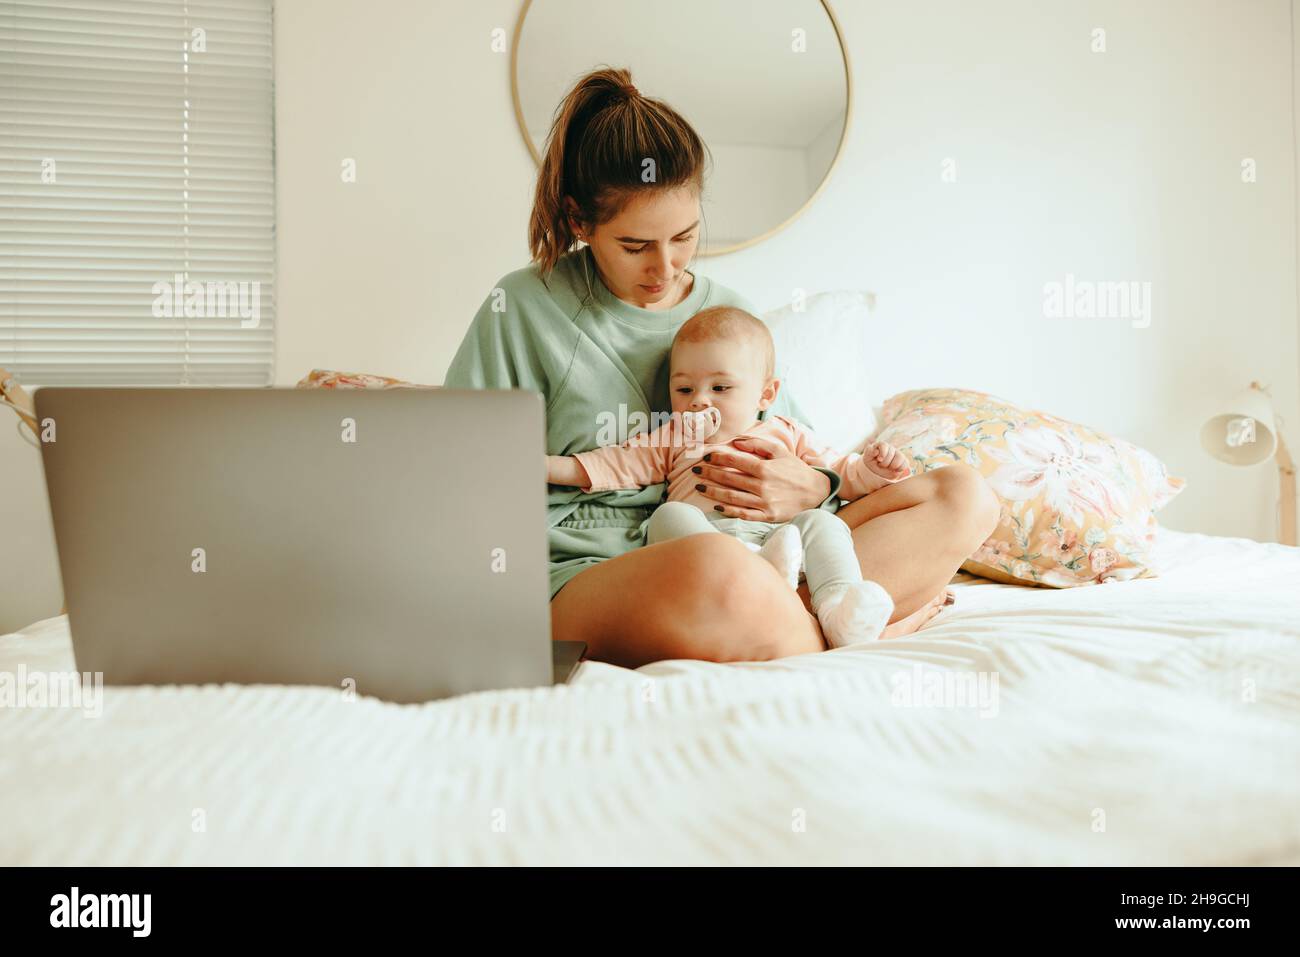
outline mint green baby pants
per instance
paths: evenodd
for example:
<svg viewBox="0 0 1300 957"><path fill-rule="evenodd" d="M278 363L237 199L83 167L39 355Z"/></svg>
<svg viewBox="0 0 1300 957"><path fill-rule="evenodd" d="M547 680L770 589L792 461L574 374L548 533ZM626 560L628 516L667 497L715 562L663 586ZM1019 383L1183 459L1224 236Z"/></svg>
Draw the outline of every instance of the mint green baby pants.
<svg viewBox="0 0 1300 957"><path fill-rule="evenodd" d="M805 575L815 608L818 594L823 588L853 584L863 580L850 529L845 522L832 513L817 508L799 512L789 523L799 529L802 543ZM753 521L710 514L687 502L671 501L660 506L647 524L646 541L651 544L705 532L721 532L756 546L762 546L771 534L786 524Z"/></svg>

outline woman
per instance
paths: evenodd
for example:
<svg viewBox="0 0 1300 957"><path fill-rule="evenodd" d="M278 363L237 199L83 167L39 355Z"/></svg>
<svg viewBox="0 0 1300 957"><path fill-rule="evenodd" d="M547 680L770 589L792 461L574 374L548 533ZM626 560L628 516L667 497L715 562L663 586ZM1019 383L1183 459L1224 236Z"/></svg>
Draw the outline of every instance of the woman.
<svg viewBox="0 0 1300 957"><path fill-rule="evenodd" d="M666 362L674 331L689 317L707 306L726 304L756 311L738 294L687 269L698 245L706 148L689 123L666 104L639 96L626 70L601 69L583 77L560 103L539 174L529 232L533 265L506 275L485 301L446 373L447 388L532 388L546 397L547 452L566 455L624 439L642 417L669 409ZM551 485L548 496L552 637L585 641L591 658L633 667L661 659L759 660L825 649L819 626L807 606L806 588L793 594L773 567L729 535L700 535L644 547L644 525L664 490L660 486L590 494ZM896 604L885 638L913 632L939 611L952 574L989 534L997 521L998 503L980 475L967 466L955 465L911 478L837 510L851 528L864 577L882 584ZM783 523L805 508L835 508L839 476L811 467L778 445L753 440L702 465L701 483L727 516ZM810 424L783 389L771 411Z"/></svg>

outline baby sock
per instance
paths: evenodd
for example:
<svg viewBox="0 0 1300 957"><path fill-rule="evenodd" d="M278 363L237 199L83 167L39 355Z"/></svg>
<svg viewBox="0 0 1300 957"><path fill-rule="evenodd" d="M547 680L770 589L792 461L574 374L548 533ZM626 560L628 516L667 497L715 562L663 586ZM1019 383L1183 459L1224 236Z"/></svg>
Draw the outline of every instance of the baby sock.
<svg viewBox="0 0 1300 957"><path fill-rule="evenodd" d="M805 564L812 609L819 621L828 646L834 648L879 638L894 610L892 598L880 584L863 578L851 533L847 525L834 514L818 509L799 512L790 522L800 530L805 553Z"/></svg>
<svg viewBox="0 0 1300 957"><path fill-rule="evenodd" d="M801 535L798 528L793 525L786 524L778 528L769 535L757 553L777 569L793 590L797 589L803 560L803 547Z"/></svg>
<svg viewBox="0 0 1300 957"><path fill-rule="evenodd" d="M894 610L894 604L890 595L877 582L865 581L843 584L829 584L818 590L813 605L828 645L835 648L859 642L876 640L880 636Z"/></svg>

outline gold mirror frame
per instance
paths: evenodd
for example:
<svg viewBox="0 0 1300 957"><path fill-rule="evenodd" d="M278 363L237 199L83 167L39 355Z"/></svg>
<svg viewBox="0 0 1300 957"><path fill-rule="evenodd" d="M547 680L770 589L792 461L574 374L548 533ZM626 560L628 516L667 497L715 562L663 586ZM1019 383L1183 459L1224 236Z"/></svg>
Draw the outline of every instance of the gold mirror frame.
<svg viewBox="0 0 1300 957"><path fill-rule="evenodd" d="M696 255L701 258L724 255L742 250L766 240L780 232L800 217L819 197L834 173L844 149L853 115L853 85L848 51L840 25L828 0L820 0L833 28L840 49L845 78L846 102L844 125L832 161L817 187L802 205L786 219L765 232L742 242L714 250L703 251L697 248ZM518 51L524 23L533 0L524 0L512 37L510 61L511 93L516 120L522 136L536 167L540 169L542 160L532 140L523 116L519 93L518 74Z"/></svg>

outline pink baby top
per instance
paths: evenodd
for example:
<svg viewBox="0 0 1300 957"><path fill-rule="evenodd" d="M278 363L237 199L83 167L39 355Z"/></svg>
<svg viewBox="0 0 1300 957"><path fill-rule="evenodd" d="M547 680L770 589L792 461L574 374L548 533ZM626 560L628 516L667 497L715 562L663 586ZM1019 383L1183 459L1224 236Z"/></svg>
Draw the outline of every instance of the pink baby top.
<svg viewBox="0 0 1300 957"><path fill-rule="evenodd" d="M702 479L691 470L707 452L733 447L731 443L693 443L682 438L680 424L670 420L658 429L633 436L620 446L607 446L576 454L592 482L581 491L592 492L639 487L668 482L667 500L690 502L708 513L716 503L694 489ZM860 453L842 454L820 443L811 432L790 419L777 415L756 424L744 434L776 440L811 466L829 468L842 476L839 497L848 500L856 499L887 481L869 470Z"/></svg>

